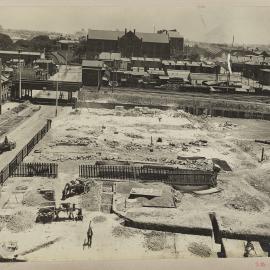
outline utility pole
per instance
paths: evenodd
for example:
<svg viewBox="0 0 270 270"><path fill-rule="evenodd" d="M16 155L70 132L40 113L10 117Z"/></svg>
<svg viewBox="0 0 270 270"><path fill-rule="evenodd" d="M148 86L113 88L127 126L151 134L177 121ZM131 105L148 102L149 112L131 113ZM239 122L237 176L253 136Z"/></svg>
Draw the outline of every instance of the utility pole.
<svg viewBox="0 0 270 270"><path fill-rule="evenodd" d="M0 114L2 114L2 60L0 57Z"/></svg>
<svg viewBox="0 0 270 270"><path fill-rule="evenodd" d="M21 77L21 58L20 60L21 56L20 58L21 51L19 48L18 53L19 51L19 57L18 62L19 60L18 64L19 70L19 99L21 99L22 92Z"/></svg>
<svg viewBox="0 0 270 270"><path fill-rule="evenodd" d="M57 75L56 88L56 105L55 112L55 116L57 116L58 110L58 77Z"/></svg>
<svg viewBox="0 0 270 270"><path fill-rule="evenodd" d="M67 57L68 56L68 49L66 50L66 70L67 70L67 62L68 62ZM69 47L68 47L69 48Z"/></svg>
<svg viewBox="0 0 270 270"><path fill-rule="evenodd" d="M262 149L261 158L261 162L265 161L264 160L264 146Z"/></svg>

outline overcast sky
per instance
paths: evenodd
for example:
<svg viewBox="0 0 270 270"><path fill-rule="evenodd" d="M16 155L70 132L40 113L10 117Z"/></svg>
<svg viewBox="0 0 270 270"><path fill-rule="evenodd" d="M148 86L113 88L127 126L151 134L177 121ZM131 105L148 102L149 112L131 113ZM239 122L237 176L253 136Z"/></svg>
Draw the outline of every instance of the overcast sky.
<svg viewBox="0 0 270 270"><path fill-rule="evenodd" d="M71 33L81 29L109 29L113 30L126 28L131 29L136 28L137 31L141 31L152 32L159 29L172 29L176 28L184 37L193 40L197 40L213 42L232 42L233 34L235 37L235 42L241 44L255 43L270 44L270 1L251 0L214 0L185 0L187 1L179 0L132 0L79 0L75 1L71 0L37 0L33 1L23 0L0 0L0 25L6 28L55 31L60 32Z"/></svg>

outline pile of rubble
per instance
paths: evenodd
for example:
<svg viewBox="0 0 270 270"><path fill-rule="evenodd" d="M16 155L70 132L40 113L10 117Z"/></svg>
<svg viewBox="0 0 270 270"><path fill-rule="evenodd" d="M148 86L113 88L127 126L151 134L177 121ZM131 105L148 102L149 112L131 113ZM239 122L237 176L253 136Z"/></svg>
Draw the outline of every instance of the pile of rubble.
<svg viewBox="0 0 270 270"><path fill-rule="evenodd" d="M137 150L141 150L142 149L142 145L137 143L130 142L124 146L126 150L131 151Z"/></svg>
<svg viewBox="0 0 270 270"><path fill-rule="evenodd" d="M192 243L188 246L188 250L192 253L198 256L203 257L210 257L212 252L211 253L211 249L206 245L202 243L198 243L194 242Z"/></svg>
<svg viewBox="0 0 270 270"><path fill-rule="evenodd" d="M33 227L35 221L35 217L31 212L23 210L20 210L13 215L7 216L3 216L1 217L1 221L2 225L4 223L7 229L11 231L16 233L25 231Z"/></svg>
<svg viewBox="0 0 270 270"><path fill-rule="evenodd" d="M211 159L201 158L195 159L191 159L187 157L178 156L177 159L178 160L172 159L161 158L161 160L159 161L172 165L177 165L178 168L189 169L200 170L209 171L213 170L213 162Z"/></svg>
<svg viewBox="0 0 270 270"><path fill-rule="evenodd" d="M232 199L225 204L226 207L234 209L241 211L250 212L260 212L263 210L264 206L263 202L254 196L251 196L247 194L243 194L241 195L236 197Z"/></svg>
<svg viewBox="0 0 270 270"><path fill-rule="evenodd" d="M132 109L127 110L122 106L115 106L115 115L118 116L131 116L135 117L147 115L145 116L152 116L159 115L161 112L161 110L155 109L151 109L148 107L144 107L136 106Z"/></svg>
<svg viewBox="0 0 270 270"><path fill-rule="evenodd" d="M135 139L142 139L145 138L141 135L133 133L124 133L125 136Z"/></svg>
<svg viewBox="0 0 270 270"><path fill-rule="evenodd" d="M220 125L218 126L224 129L232 129L236 127L238 127L236 126L238 125L231 122L227 121L223 123L218 124Z"/></svg>
<svg viewBox="0 0 270 270"><path fill-rule="evenodd" d="M154 251L159 251L164 249L165 248L166 240L165 233L163 232L156 231L152 231L152 232L144 234L144 246L148 249Z"/></svg>
<svg viewBox="0 0 270 270"><path fill-rule="evenodd" d="M120 237L129 238L133 236L137 233L137 230L132 228L126 227L120 225L118 226L113 228L112 233L113 236L117 238Z"/></svg>
<svg viewBox="0 0 270 270"><path fill-rule="evenodd" d="M63 146L87 146L91 143L94 143L87 137L74 137L70 135L67 135L67 136L61 139L57 140L56 141L54 144L50 144L50 146L58 145Z"/></svg>

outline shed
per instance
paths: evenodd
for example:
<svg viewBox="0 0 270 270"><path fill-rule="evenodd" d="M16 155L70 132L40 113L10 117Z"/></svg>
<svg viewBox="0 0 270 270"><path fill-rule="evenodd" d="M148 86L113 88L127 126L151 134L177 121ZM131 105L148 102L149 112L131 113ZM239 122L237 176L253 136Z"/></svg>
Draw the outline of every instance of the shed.
<svg viewBox="0 0 270 270"><path fill-rule="evenodd" d="M93 60L83 60L82 63L82 81L83 85L88 86L99 86L101 82L101 79L104 74L105 70L104 71L105 65L103 61Z"/></svg>
<svg viewBox="0 0 270 270"><path fill-rule="evenodd" d="M270 85L270 69L261 69L259 73L259 83L263 85Z"/></svg>

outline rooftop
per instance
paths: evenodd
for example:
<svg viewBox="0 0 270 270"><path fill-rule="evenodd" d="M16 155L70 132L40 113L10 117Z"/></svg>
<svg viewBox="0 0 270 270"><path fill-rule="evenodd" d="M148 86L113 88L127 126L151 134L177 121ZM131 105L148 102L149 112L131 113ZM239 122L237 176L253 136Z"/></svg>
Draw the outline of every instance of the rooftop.
<svg viewBox="0 0 270 270"><path fill-rule="evenodd" d="M76 44L80 42L76 40L75 40L59 40L58 43L65 44Z"/></svg>
<svg viewBox="0 0 270 270"><path fill-rule="evenodd" d="M101 52L103 53L100 53L99 58L101 60L120 60L121 58L121 54L119 53Z"/></svg>
<svg viewBox="0 0 270 270"><path fill-rule="evenodd" d="M95 30L89 29L88 32L88 39L107 40L118 40L118 38L120 38L125 35L125 32L123 31L102 30ZM136 32L135 30L135 35L144 42L163 43L168 43L169 41L168 35L164 33L160 34L154 33L150 33Z"/></svg>
<svg viewBox="0 0 270 270"><path fill-rule="evenodd" d="M37 63L52 63L54 62L50 59L38 59L33 62Z"/></svg>
<svg viewBox="0 0 270 270"><path fill-rule="evenodd" d="M261 71L265 72L269 72L270 74L270 69L261 69Z"/></svg>
<svg viewBox="0 0 270 270"><path fill-rule="evenodd" d="M42 54L39 52L26 52L22 51L21 50L20 55L30 55L35 56L39 56ZM10 51L0 50L0 54L8 54L19 55L19 52L17 51Z"/></svg>
<svg viewBox="0 0 270 270"><path fill-rule="evenodd" d="M82 67L89 67L102 68L104 64L103 61L93 60L83 60L82 63Z"/></svg>

